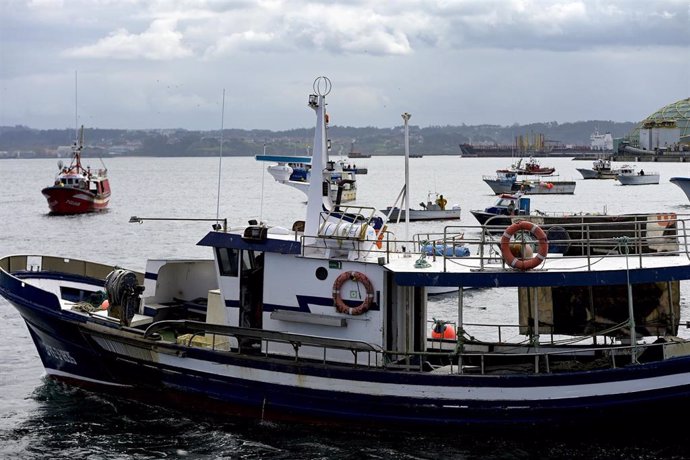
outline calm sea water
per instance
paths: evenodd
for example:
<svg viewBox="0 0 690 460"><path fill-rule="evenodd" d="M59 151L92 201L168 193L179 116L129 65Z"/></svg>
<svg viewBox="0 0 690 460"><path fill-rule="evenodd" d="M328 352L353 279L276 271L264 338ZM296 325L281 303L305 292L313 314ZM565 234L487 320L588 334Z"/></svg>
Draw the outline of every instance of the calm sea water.
<svg viewBox="0 0 690 460"><path fill-rule="evenodd" d="M191 411L179 412L71 388L45 379L40 361L22 319L4 299L0 299L0 458L91 458L95 459L222 458L328 459L395 458L525 459L596 458L690 458L683 439L611 438L602 432L583 437L562 433L545 437L538 433L514 435L501 431L482 433L400 433L383 430L364 430L357 426L336 429L227 419L209 419ZM211 226L204 222L147 222L141 225L128 223L130 216L204 218L227 217L231 225L257 219L288 228L305 214L304 194L275 182L264 170L266 165L249 158L119 158L106 160L113 191L109 212L71 217L49 216L41 188L51 183L57 168L55 160L0 160L0 254L46 254L84 259L144 270L146 258L185 257L210 258L209 250L195 245ZM562 180L577 180L575 196L532 196L532 209L574 212L690 212L690 204L680 189L667 181L674 175L690 175L690 164L644 164L644 170L660 170L661 184L626 188L613 181L581 181L575 167L589 167L591 162L561 158L541 160L543 166L554 165ZM478 159L432 156L410 159L411 203L425 201L429 192L443 193L450 205L462 205L464 223L476 224L468 210L489 206L495 199L481 177L509 165L510 159ZM392 204L404 183L404 161L403 157L360 159L357 166L367 166L370 174L359 177L358 204L382 208ZM503 298L490 290L467 293L465 301L467 322L481 318L494 323L516 320L515 311L502 307ZM430 316L453 320L458 297L448 296L432 300ZM410 233L442 231L443 223L410 223ZM690 320L689 289L685 282L681 294L682 321ZM658 422L619 420L611 424ZM402 238L404 227L398 224L393 230ZM99 166L98 160L90 159L87 164Z"/></svg>

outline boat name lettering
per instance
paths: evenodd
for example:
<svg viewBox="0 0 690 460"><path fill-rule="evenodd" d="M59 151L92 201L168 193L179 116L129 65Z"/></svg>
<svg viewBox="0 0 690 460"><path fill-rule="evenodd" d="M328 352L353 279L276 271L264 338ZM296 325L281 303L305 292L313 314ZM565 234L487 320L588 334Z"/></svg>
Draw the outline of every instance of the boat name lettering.
<svg viewBox="0 0 690 460"><path fill-rule="evenodd" d="M48 356L61 361L76 365L77 363L75 359L71 356L69 352L64 350L53 347L49 345L44 345L45 350Z"/></svg>
<svg viewBox="0 0 690 460"><path fill-rule="evenodd" d="M67 200L66 203L73 206L80 206L80 202L73 201L71 200Z"/></svg>

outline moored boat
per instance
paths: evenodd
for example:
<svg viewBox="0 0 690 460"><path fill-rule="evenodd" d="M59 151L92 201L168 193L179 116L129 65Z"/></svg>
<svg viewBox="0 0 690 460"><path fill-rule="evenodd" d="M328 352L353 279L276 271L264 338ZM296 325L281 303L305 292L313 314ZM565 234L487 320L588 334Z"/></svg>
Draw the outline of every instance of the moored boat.
<svg viewBox="0 0 690 460"><path fill-rule="evenodd" d="M51 214L79 214L105 210L108 206L111 192L106 168L99 169L83 168L81 161L81 152L83 148L83 125L80 131L79 138L72 147L72 157L69 165L64 167L61 161L57 164L59 169L53 185L43 188L41 192L47 200Z"/></svg>
<svg viewBox="0 0 690 460"><path fill-rule="evenodd" d="M575 181L565 181L550 179L538 178L532 178L518 179L516 173L510 172L499 173L495 176L484 176L483 179L495 194L508 194L520 191L525 194L529 194L533 195L540 194L574 194L576 183Z"/></svg>
<svg viewBox="0 0 690 460"><path fill-rule="evenodd" d="M434 198L430 192L427 196L427 203L420 202L421 209L409 209L409 221L453 220L461 219L461 207L458 203L447 208L447 201L444 196L436 193ZM405 209L401 209L396 206L390 206L380 211L387 216L388 220L392 222L406 220L407 213Z"/></svg>
<svg viewBox="0 0 690 460"><path fill-rule="evenodd" d="M576 256L549 252L553 242L537 224L516 221L496 240L472 226L447 226L440 234L399 241L385 229L385 219L372 207L335 205L316 181L310 183L305 220L291 229L255 224L212 230L199 241L214 257L208 260L150 259L144 272L58 256L12 255L0 258L0 294L15 306L25 321L48 377L158 404L173 403L189 410L248 416L263 420L291 420L352 426L373 425L389 428L515 427L528 429L602 424L612 430L611 420L654 420L662 412L664 424L681 424L690 405L690 342L677 337L681 317L679 283L690 278L686 217L680 217L652 231L632 221L625 238L614 232L598 242L586 237L574 242L590 248L615 241L615 250ZM457 316L449 320L458 334L443 336L429 314L426 290L435 286L484 287L497 291L485 308L515 299L516 324L474 323L465 320L462 289L458 293ZM312 168L324 169L326 91L316 83L308 104L317 113ZM446 250L456 243L468 248L469 255ZM427 254L423 248L431 242L444 250Z"/></svg>
<svg viewBox="0 0 690 460"><path fill-rule="evenodd" d="M499 173L514 173L520 175L551 175L555 173L555 168L551 167L542 167L537 159L530 157L528 161L522 164L524 158L520 158L517 163L513 164L509 169L500 169L495 172Z"/></svg>
<svg viewBox="0 0 690 460"><path fill-rule="evenodd" d="M591 169L583 168L577 168L577 170L583 177L583 179L614 179L618 173L618 169L613 169L611 165L611 160L607 158L601 158L594 161Z"/></svg>
<svg viewBox="0 0 690 460"><path fill-rule="evenodd" d="M644 169L637 169L637 167L625 165L618 170L615 179L622 185L640 185L659 184L660 176L658 172L645 172Z"/></svg>

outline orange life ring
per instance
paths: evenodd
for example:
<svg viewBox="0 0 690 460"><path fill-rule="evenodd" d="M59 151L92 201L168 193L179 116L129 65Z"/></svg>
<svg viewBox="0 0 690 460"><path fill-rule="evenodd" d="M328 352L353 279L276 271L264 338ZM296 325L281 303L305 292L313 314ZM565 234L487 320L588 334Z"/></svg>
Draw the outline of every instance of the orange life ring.
<svg viewBox="0 0 690 460"><path fill-rule="evenodd" d="M360 315L368 311L373 301L374 291L372 283L363 273L355 271L343 272L337 277L333 285L333 298L336 309L339 313L343 313L353 315ZM356 307L349 307L343 300L340 293L340 289L344 283L349 280L362 283L366 290L366 295L363 301Z"/></svg>
<svg viewBox="0 0 690 460"><path fill-rule="evenodd" d="M528 221L523 220L514 223L505 230L501 238L500 245L502 256L504 260L510 267L525 271L536 267L544 261L548 252L548 242L546 234L540 227L533 223ZM534 257L527 259L516 257L511 250L510 245L510 239L519 230L528 231L538 240L538 249L537 253Z"/></svg>

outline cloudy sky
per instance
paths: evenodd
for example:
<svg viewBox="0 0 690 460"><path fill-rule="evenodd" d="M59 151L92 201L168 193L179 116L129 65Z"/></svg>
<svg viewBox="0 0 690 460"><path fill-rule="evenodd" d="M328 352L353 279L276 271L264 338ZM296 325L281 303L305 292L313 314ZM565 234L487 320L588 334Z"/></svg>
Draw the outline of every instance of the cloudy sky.
<svg viewBox="0 0 690 460"><path fill-rule="evenodd" d="M0 126L21 124L40 129L75 127L75 111L80 124L101 128L181 128L207 130L220 128L224 92L225 105L223 127L278 130L313 126L313 112L305 106L315 76L327 75L334 87L328 99L331 125L392 127L402 124L401 113L412 112L412 125L509 124L551 121L566 122L589 120L638 121L667 104L690 96L690 3L686 0L397 0L393 1L263 0L0 0Z"/></svg>

